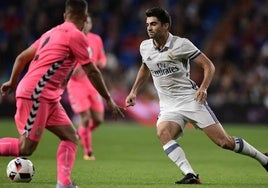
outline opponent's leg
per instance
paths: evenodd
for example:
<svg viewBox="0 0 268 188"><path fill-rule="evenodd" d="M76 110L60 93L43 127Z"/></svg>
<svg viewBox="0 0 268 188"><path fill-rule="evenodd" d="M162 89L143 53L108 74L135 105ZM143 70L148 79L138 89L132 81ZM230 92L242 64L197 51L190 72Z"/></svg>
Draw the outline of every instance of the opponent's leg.
<svg viewBox="0 0 268 188"><path fill-rule="evenodd" d="M190 164L186 158L185 154L183 150L178 143L174 140L170 140L168 143L163 146L163 148L167 156L180 168L184 175L188 174L189 173L195 174L195 173Z"/></svg>
<svg viewBox="0 0 268 188"><path fill-rule="evenodd" d="M244 140L245 139L234 137L235 143L235 148L233 150L238 153L254 158L260 162L263 166L268 173L268 157L264 154L259 151L251 145Z"/></svg>
<svg viewBox="0 0 268 188"><path fill-rule="evenodd" d="M20 98L16 98L16 108L17 106L15 117L16 126L19 134L21 135L20 138L12 138L8 137L2 138L0 140L0 155L3 156L28 156L32 154L35 150L38 144L39 139L41 138L42 134L43 127L41 122L45 122L45 120L43 119L45 112L44 112L41 117L40 113L36 113L38 109L34 109L36 111L33 111L33 105L34 102L30 100ZM32 118L32 117L28 115L33 113L36 114L33 124L35 123L39 125L39 128L32 124L31 131L28 132L28 138L24 135L23 135L26 122L28 122L28 118ZM36 135L37 135L37 131L39 132L38 137L38 139ZM37 140L33 141L35 137L36 139Z"/></svg>
<svg viewBox="0 0 268 188"><path fill-rule="evenodd" d="M84 153L85 156L89 151L89 142L88 131L88 127L86 127L82 125L81 124L78 128L77 132L79 136L79 138L81 142L81 143Z"/></svg>
<svg viewBox="0 0 268 188"><path fill-rule="evenodd" d="M251 145L244 140L245 139L230 136L226 133L221 124L214 124L203 129L203 130L214 143L225 149L232 150L238 153L254 158L260 162L265 168L265 165L268 166L268 157L264 154L259 151Z"/></svg>
<svg viewBox="0 0 268 188"><path fill-rule="evenodd" d="M89 121L89 125L86 129L87 139L87 150L84 154L84 160L95 160L94 153L93 155L92 142L92 129L91 131L92 123L93 123L91 119Z"/></svg>
<svg viewBox="0 0 268 188"><path fill-rule="evenodd" d="M58 148L57 153L57 175L58 173L57 181L62 185L66 186L71 184L71 178L70 178L73 166L75 160L75 156L77 148L76 144L72 143L74 142L66 141L61 141Z"/></svg>
<svg viewBox="0 0 268 188"><path fill-rule="evenodd" d="M38 144L38 142L37 141L33 141L23 135L18 139L19 138L12 138L8 137L2 138L0 140L0 156L30 156L35 150Z"/></svg>
<svg viewBox="0 0 268 188"><path fill-rule="evenodd" d="M88 110L85 111L80 113L79 114L81 118L81 125L79 125L78 129L77 133L78 131L79 138L81 142L82 147L84 152L84 160L90 151L90 143L91 135L89 135L89 131L91 122L90 117L90 111Z"/></svg>
<svg viewBox="0 0 268 188"><path fill-rule="evenodd" d="M1 138L0 141L0 156L19 156L19 139L15 138L5 137L6 138Z"/></svg>
<svg viewBox="0 0 268 188"><path fill-rule="evenodd" d="M194 171L191 166L189 162L186 158L185 154L183 150L178 143L174 140L181 131L182 131L180 126L173 122L161 122L157 127L157 131L158 137L162 144L163 144L163 148L168 157L177 165L185 176L182 180L175 182L177 184L200 184L201 182L198 177L198 176Z"/></svg>
<svg viewBox="0 0 268 188"><path fill-rule="evenodd" d="M58 181L57 187L65 187L72 186L71 178L71 174L75 160L76 153L77 149L78 136L77 135L74 127L70 125L66 125L68 126L51 126L46 128L56 135L61 139L57 152L57 183Z"/></svg>
<svg viewBox="0 0 268 188"><path fill-rule="evenodd" d="M89 126L87 127L88 141L88 150L86 154L84 155L84 159L87 160L95 160L95 157L93 152L92 141L92 134L95 129L100 126L100 125L104 120L104 113L102 109L95 110L91 109L93 110L90 110L91 117L92 117L89 121Z"/></svg>
<svg viewBox="0 0 268 188"><path fill-rule="evenodd" d="M104 120L104 114L103 110L100 109L99 111L95 110L91 110L92 122L92 124L90 126L91 131L93 131L94 130L102 124Z"/></svg>

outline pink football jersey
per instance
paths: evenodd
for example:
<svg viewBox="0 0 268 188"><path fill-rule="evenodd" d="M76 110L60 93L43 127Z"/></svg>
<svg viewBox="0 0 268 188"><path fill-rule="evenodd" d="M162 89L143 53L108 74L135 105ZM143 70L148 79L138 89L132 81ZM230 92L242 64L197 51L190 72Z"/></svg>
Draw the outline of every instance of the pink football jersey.
<svg viewBox="0 0 268 188"><path fill-rule="evenodd" d="M91 58L93 63L95 63L95 65L99 67L99 64L101 61L101 65L100 65L103 69L106 66L107 62L106 56L105 54L102 40L100 36L96 34L90 33L89 32L86 36L88 44L88 51L89 55ZM93 91L95 89L90 82L87 76L80 65L81 64L77 64L74 73L71 78L68 84L68 88L75 84L79 84L79 85L83 86L87 85L87 87L78 87L82 90L88 89L89 86ZM71 92L73 91L68 91Z"/></svg>
<svg viewBox="0 0 268 188"><path fill-rule="evenodd" d="M26 74L20 82L17 88L16 97L19 97L31 99L35 98L40 98L40 100L59 100L64 90L69 75L77 62L82 65L88 63L92 61L87 50L88 45L85 36L73 23L69 22L64 22L64 23L53 28L44 34L36 41L32 45L37 49L35 57L30 64L28 70Z"/></svg>
<svg viewBox="0 0 268 188"><path fill-rule="evenodd" d="M103 68L106 66L107 62L107 61L104 49L102 40L100 36L96 34L92 33L88 33L86 37L87 37L87 39L89 47L88 49L91 54L92 52L92 56L91 56L93 61L98 67Z"/></svg>

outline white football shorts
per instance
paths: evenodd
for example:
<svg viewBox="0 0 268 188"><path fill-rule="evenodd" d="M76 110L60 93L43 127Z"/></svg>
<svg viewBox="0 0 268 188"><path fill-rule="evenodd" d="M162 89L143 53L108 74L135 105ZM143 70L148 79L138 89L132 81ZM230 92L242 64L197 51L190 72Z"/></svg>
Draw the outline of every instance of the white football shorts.
<svg viewBox="0 0 268 188"><path fill-rule="evenodd" d="M197 101L193 101L189 103L188 103L186 108L184 109L181 108L177 110L176 109L168 110L164 110L160 112L157 122L157 126L162 122L167 121L171 121L176 123L184 130L185 127L187 123L191 123L192 124L197 128L202 129L213 124L219 123L218 119L217 118L207 103L203 104L199 104Z"/></svg>

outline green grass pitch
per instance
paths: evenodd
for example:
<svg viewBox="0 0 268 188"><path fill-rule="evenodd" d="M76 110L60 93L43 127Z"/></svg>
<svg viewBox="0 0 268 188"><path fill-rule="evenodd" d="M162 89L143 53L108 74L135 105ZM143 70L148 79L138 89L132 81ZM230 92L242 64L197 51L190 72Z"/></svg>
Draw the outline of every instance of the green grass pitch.
<svg viewBox="0 0 268 188"><path fill-rule="evenodd" d="M192 165L196 172L200 174L202 185L174 185L175 181L183 177L181 173L175 165L166 157L156 136L156 132L154 127L144 127L132 122L122 122L106 122L93 133L94 150L96 158L96 161L84 161L82 157L82 151L80 146L78 150L75 165L73 172L72 179L78 184L80 188L164 188L185 187L189 188L199 186L203 188L237 188L268 187L268 174L257 161L245 156L221 149L212 143L201 131L190 128L186 129L183 139L179 141ZM0 157L0 188L54 188L56 183L56 151L59 140L52 134L46 131L35 153L29 159L34 163L36 171L31 183L11 183L6 176L6 166L13 157ZM267 151L268 133L268 125L231 125L229 124L224 126L229 134L242 137L261 151ZM8 120L0 119L0 137L9 136L17 136L17 134L13 120Z"/></svg>

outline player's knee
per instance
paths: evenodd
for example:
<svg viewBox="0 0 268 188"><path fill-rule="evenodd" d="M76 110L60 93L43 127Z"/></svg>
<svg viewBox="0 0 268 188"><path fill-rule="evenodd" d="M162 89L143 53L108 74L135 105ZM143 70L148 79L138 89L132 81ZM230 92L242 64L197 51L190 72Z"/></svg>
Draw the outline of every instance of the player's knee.
<svg viewBox="0 0 268 188"><path fill-rule="evenodd" d="M68 140L72 142L77 145L79 140L79 136L76 132L75 134L69 136L65 139L63 140Z"/></svg>
<svg viewBox="0 0 268 188"><path fill-rule="evenodd" d="M100 118L94 120L94 125L97 127L101 124L103 123L104 119Z"/></svg>
<svg viewBox="0 0 268 188"><path fill-rule="evenodd" d="M164 134L164 131L161 130L157 130L157 136L160 141L163 136Z"/></svg>
<svg viewBox="0 0 268 188"><path fill-rule="evenodd" d="M21 138L20 136L19 149L19 154L22 156L28 156L32 155L34 151L35 151L38 144L38 141L33 141L28 138L24 136L22 136Z"/></svg>
<svg viewBox="0 0 268 188"><path fill-rule="evenodd" d="M35 144L27 143L23 142L25 143L20 143L19 150L19 154L22 156L29 156L33 154L36 148L36 145Z"/></svg>
<svg viewBox="0 0 268 188"><path fill-rule="evenodd" d="M89 118L82 118L81 121L83 126L88 127L89 123Z"/></svg>
<svg viewBox="0 0 268 188"><path fill-rule="evenodd" d="M166 129L162 129L157 131L157 136L159 140L160 140L162 144L164 144L171 140L172 138L168 130Z"/></svg>
<svg viewBox="0 0 268 188"><path fill-rule="evenodd" d="M76 132L74 139L74 143L77 144L78 144L79 138L79 136Z"/></svg>
<svg viewBox="0 0 268 188"><path fill-rule="evenodd" d="M32 155L34 151L32 151L28 150L20 149L20 156L31 156Z"/></svg>

